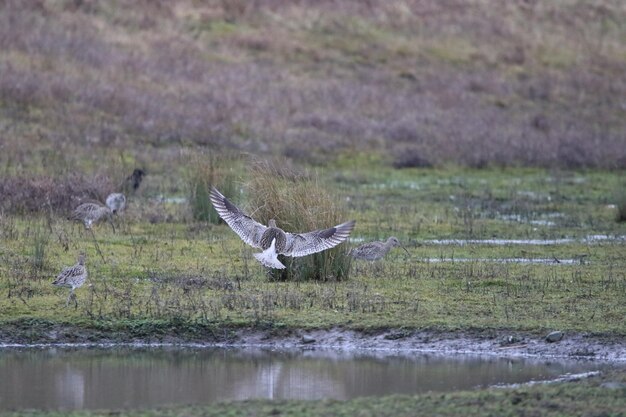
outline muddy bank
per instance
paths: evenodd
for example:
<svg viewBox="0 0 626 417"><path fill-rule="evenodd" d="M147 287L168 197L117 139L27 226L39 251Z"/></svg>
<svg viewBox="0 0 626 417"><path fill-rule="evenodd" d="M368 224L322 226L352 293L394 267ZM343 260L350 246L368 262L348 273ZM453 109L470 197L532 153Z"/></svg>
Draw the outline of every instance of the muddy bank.
<svg viewBox="0 0 626 417"><path fill-rule="evenodd" d="M502 330L474 330L454 331L393 329L361 331L341 328L325 330L308 330L294 329L225 327L205 324L157 323L152 322L136 323L126 326L101 324L97 326L81 326L29 320L4 323L0 326L0 345L62 344L66 343L83 344L137 343L160 344L191 344L229 346L255 346L297 348L369 349L376 350L481 354L509 356L580 358L626 363L626 337L618 335L596 335L581 333L566 333L552 335L552 342L546 339L547 334L518 332Z"/></svg>
<svg viewBox="0 0 626 417"><path fill-rule="evenodd" d="M598 360L626 362L626 339L618 336L600 336L577 333L568 334L564 333L560 341L548 342L544 336L526 333L501 331L461 331L457 332L390 330L371 332L364 332L342 329L330 330L296 331L290 336L273 336L261 331L238 331L236 345L263 345L281 347L305 346L344 349L370 349L427 352L483 354L509 356L561 357L594 359Z"/></svg>

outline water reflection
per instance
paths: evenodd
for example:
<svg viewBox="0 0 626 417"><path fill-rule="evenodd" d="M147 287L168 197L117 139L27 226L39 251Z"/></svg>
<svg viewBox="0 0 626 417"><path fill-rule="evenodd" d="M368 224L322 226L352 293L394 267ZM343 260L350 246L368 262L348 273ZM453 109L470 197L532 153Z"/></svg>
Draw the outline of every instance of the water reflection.
<svg viewBox="0 0 626 417"><path fill-rule="evenodd" d="M276 351L260 349L186 348L84 348L0 349L0 410L30 408L62 409L135 408L170 404L209 403L226 400L240 400L252 398L292 399L350 398L400 393L410 394L428 391L446 391L553 378L569 372L581 372L598 369L601 365L590 362L562 362L465 356L446 356L419 354L392 355L380 353L360 353L323 350L297 351Z"/></svg>

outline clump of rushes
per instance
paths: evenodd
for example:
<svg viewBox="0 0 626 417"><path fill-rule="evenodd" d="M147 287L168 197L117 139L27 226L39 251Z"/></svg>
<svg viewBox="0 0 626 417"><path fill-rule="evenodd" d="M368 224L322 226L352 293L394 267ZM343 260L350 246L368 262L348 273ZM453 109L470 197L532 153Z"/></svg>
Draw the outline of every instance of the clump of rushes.
<svg viewBox="0 0 626 417"><path fill-rule="evenodd" d="M317 177L298 172L288 167L284 161L280 162L256 161L251 166L251 179L248 184L250 206L259 208L251 215L258 221L266 225L270 219L275 219L279 227L288 232L305 232L325 228L345 222L347 218L347 211L341 203L341 200L330 194L318 181ZM270 279L284 281L340 281L348 279L351 267L351 259L347 244L340 244L334 248L308 256L295 258L279 255L279 260L287 267L281 270L277 269L269 270Z"/></svg>
<svg viewBox="0 0 626 417"><path fill-rule="evenodd" d="M194 220L218 224L221 220L218 214L210 202L209 197L209 189L212 184L227 195L231 196L238 192L235 181L236 177L232 166L237 165L237 158L233 156L216 155L215 153L198 151L188 155L189 159L188 194L191 213Z"/></svg>
<svg viewBox="0 0 626 417"><path fill-rule="evenodd" d="M39 271L43 270L45 265L46 259L46 250L48 245L49 239L49 234L38 224L34 230L32 244L32 248L31 265L33 269Z"/></svg>
<svg viewBox="0 0 626 417"><path fill-rule="evenodd" d="M617 209L616 216L616 221L621 222L622 222L626 221L626 189L622 189L622 191L618 194L616 204Z"/></svg>

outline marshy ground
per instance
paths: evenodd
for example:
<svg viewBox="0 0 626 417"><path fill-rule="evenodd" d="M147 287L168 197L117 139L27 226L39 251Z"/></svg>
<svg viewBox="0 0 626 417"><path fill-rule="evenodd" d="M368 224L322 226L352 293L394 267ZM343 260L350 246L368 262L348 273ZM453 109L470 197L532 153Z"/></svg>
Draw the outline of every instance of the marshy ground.
<svg viewBox="0 0 626 417"><path fill-rule="evenodd" d="M276 340L328 329L406 336L423 332L495 340L539 340L553 329L582 342L560 353L592 357L602 353L582 340L620 348L626 343L626 228L625 217L626 97L626 11L619 1L587 5L571 1L506 3L406 1L388 5L384 2L306 3L258 2L69 2L7 1L0 11L0 341L24 343L122 341L226 341L260 333ZM351 262L345 275L329 275L317 280L277 279L256 263L249 248L211 213L206 186L212 179L232 201L251 210L262 207L251 195L260 178L250 168L251 160L265 160L284 171L282 184L307 182L328 192L344 218L357 220L351 244L397 236L411 255L395 249L381 263ZM566 391L583 410L588 397L618 413L599 382L589 381L573 386L549 387L546 401L535 386L514 391L462 393L444 396L384 398L377 404L431 404L433 413L448 406L471 411L476 404L553 404L555 413L567 406L553 399ZM109 192L126 190L129 208L116 219L117 232L105 223L95 226L95 237L65 218L80 201L103 200ZM67 292L50 284L62 267L73 264L80 250L87 252L88 284L77 290L78 308L65 308ZM345 415L370 409L378 399L310 405L311 413ZM254 408L296 415L301 403L248 403L234 406L244 415ZM148 173L136 193L124 180L137 167ZM184 411L208 416L209 410ZM608 378L624 381L618 372Z"/></svg>

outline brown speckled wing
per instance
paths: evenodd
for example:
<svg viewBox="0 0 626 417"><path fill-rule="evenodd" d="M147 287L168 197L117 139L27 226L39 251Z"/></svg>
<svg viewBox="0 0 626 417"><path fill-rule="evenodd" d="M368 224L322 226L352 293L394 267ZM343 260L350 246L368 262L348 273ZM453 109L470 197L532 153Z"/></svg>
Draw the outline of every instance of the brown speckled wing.
<svg viewBox="0 0 626 417"><path fill-rule="evenodd" d="M261 238L267 227L257 222L253 219L245 214L237 207L232 203L216 189L212 187L209 197L214 207L220 216L244 242L256 248L261 248L260 244Z"/></svg>
<svg viewBox="0 0 626 417"><path fill-rule="evenodd" d="M355 221L349 221L333 227L326 229L305 233L296 234L286 233L287 239L286 248L284 252L285 256L300 257L326 250L334 247L346 240L349 236L355 225Z"/></svg>

